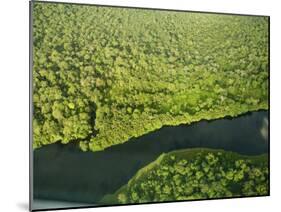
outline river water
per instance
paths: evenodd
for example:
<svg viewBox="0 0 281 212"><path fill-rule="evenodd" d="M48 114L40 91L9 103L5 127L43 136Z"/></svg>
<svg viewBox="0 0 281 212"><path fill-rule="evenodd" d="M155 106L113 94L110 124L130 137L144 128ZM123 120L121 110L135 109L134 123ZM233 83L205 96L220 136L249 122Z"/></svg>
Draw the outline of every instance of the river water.
<svg viewBox="0 0 281 212"><path fill-rule="evenodd" d="M100 152L82 152L73 144L53 144L34 150L34 209L38 209L47 207L52 208L86 206L95 204L106 194L113 193L128 181L138 170L151 162L164 152L187 148L198 148L202 147L207 148L222 149L248 155L256 155L268 152L268 111L251 112L235 118L226 118L210 121L201 121L190 125L166 126L160 129L137 138L133 138L129 141L123 144L114 146Z"/></svg>

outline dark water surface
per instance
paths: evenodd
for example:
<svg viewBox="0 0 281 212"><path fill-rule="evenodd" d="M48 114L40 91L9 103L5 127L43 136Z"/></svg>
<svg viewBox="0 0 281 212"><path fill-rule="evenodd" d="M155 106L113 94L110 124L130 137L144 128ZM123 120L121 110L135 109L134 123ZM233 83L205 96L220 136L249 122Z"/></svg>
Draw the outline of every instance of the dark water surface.
<svg viewBox="0 0 281 212"><path fill-rule="evenodd" d="M114 146L101 152L83 152L78 149L76 145L70 144L65 145L61 144L53 144L34 150L34 195L35 199L45 199L80 202L91 203L95 204L106 194L113 193L128 181L137 171L157 158L161 153L179 149L204 147L209 148L222 149L248 155L255 155L268 152L268 112L264 111L259 111L240 116L236 118L230 119L225 118L211 121L202 121L189 125L167 126L138 138L134 138L123 144Z"/></svg>

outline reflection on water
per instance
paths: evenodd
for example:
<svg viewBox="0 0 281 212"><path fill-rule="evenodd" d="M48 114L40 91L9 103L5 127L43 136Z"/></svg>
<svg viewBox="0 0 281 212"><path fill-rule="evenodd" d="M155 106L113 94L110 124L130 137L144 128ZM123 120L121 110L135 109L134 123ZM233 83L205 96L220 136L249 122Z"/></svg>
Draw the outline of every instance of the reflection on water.
<svg viewBox="0 0 281 212"><path fill-rule="evenodd" d="M129 142L111 147L101 152L81 152L74 144L54 144L43 147L34 151L34 194L35 198L60 200L93 203L97 203L105 194L112 193L126 183L138 170L154 160L162 153L178 149L202 147L221 149L237 152L241 154L254 155L268 152L268 146L267 142L268 132L268 113L264 111L250 113L233 119L222 119L211 121L202 121L190 125L168 126L140 137L131 139Z"/></svg>
<svg viewBox="0 0 281 212"><path fill-rule="evenodd" d="M260 130L260 132L265 141L268 142L268 132L269 128L268 123L268 117L264 117L262 126Z"/></svg>
<svg viewBox="0 0 281 212"><path fill-rule="evenodd" d="M33 202L33 210L47 209L64 208L73 208L80 207L93 206L93 204L80 203L74 202L58 201L54 200L36 199Z"/></svg>

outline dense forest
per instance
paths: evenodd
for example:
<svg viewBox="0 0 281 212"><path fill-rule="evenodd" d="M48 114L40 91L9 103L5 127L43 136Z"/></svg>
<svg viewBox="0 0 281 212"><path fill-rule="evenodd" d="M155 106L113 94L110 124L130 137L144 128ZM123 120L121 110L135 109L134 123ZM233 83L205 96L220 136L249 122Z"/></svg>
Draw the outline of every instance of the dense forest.
<svg viewBox="0 0 281 212"><path fill-rule="evenodd" d="M269 194L269 166L268 162L269 122L268 112L269 106L269 21L268 17L151 10L145 9L93 6L78 4L63 4L40 2L34 1L32 5L32 57L32 101L33 117L32 121L33 161L33 183L35 194L32 199L52 199L62 201L90 202L96 205L129 204L155 202L252 196L263 196ZM221 123L212 123L207 120L224 119ZM238 122L233 118L245 114ZM200 122L198 126L191 123ZM259 111L253 115L252 111Z"/></svg>
<svg viewBox="0 0 281 212"><path fill-rule="evenodd" d="M199 149L189 149L187 150L180 150L161 155L158 159L147 166L138 171L136 175L124 186L117 191L114 195L108 195L103 198L100 204L115 203L123 204L134 203L138 203L168 201L183 200L206 199L231 197L267 195L269 187L268 176L269 173L267 155L253 156L243 156L236 153L221 150Z"/></svg>
<svg viewBox="0 0 281 212"><path fill-rule="evenodd" d="M133 137L137 137L160 128L165 125L178 125L184 123L188 124L203 119L209 120L229 116L233 117L246 112L268 108L268 21L266 17L239 16L161 11L98 7L91 7L80 5L72 6L68 4L52 4L36 2L34 6L33 35L33 108L34 112L33 125L33 148L57 142L63 143L76 142L82 150L100 151L113 145L124 143Z"/></svg>

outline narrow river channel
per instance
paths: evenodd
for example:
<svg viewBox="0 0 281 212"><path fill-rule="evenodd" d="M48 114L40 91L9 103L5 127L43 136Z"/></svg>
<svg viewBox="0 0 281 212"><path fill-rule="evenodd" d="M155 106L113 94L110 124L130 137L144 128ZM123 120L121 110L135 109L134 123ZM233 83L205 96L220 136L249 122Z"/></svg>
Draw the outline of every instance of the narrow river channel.
<svg viewBox="0 0 281 212"><path fill-rule="evenodd" d="M34 189L35 202L40 209L40 201L44 206L44 201L48 202L47 200L82 202L79 206L87 205L89 203L95 204L106 194L113 193L130 179L138 170L151 162L164 152L187 148L201 148L199 147L218 149L222 149L248 155L256 155L268 152L268 111L251 112L232 119L227 118L210 121L201 121L190 125L166 126L158 130L142 136L138 138L134 138L123 144L117 145L100 152L83 152L78 149L76 145L70 144L65 145L61 144L53 144L34 150ZM60 207L59 201L58 203L52 207Z"/></svg>

